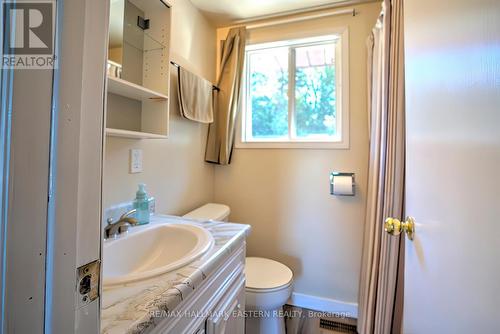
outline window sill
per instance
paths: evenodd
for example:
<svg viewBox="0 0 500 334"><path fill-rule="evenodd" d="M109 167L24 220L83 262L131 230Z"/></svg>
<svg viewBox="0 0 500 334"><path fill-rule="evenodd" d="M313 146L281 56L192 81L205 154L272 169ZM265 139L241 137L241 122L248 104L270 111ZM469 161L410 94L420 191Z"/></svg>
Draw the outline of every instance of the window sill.
<svg viewBox="0 0 500 334"><path fill-rule="evenodd" d="M234 148L237 149L312 149L321 150L344 149L349 149L349 142L236 142Z"/></svg>

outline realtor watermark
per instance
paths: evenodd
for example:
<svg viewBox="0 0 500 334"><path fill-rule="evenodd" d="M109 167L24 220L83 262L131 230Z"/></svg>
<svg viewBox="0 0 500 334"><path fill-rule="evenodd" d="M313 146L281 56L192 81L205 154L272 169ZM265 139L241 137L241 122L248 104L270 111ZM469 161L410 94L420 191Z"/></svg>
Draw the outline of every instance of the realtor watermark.
<svg viewBox="0 0 500 334"><path fill-rule="evenodd" d="M301 309L285 310L281 309L275 310L244 310L239 309L232 311L180 311L176 310L172 311L168 310L154 310L150 311L150 316L157 318L209 318L207 317L218 318L240 317L247 318L299 318L303 317L312 318L335 318L342 319L351 318L352 314L349 312L324 312Z"/></svg>
<svg viewBox="0 0 500 334"><path fill-rule="evenodd" d="M5 69L51 69L55 68L57 64L54 51L55 11L55 1L46 0L48 1L21 1L11 2L7 1L2 4L2 57L0 68Z"/></svg>

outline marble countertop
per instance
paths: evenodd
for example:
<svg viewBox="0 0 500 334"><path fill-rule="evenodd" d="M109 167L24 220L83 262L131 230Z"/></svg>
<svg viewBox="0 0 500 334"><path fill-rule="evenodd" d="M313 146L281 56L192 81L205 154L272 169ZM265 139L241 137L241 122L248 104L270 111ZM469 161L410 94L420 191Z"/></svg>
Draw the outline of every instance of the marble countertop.
<svg viewBox="0 0 500 334"><path fill-rule="evenodd" d="M154 325L154 313L174 310L185 298L194 293L199 286L226 260L250 231L249 225L210 221L198 221L172 216L165 216L157 215L152 217L151 224L162 224L187 222L199 225L207 229L212 235L215 242L213 247L201 257L188 265L171 272L145 280L106 288L102 290L101 325L101 334L141 333L147 328ZM130 233L134 233L132 228Z"/></svg>

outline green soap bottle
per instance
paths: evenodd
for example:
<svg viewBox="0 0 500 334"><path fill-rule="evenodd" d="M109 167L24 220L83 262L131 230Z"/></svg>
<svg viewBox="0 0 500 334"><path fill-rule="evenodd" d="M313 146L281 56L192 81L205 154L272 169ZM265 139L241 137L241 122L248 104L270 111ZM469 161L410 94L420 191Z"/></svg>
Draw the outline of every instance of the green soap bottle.
<svg viewBox="0 0 500 334"><path fill-rule="evenodd" d="M136 218L138 221L138 225L149 224L150 220L149 201L145 189L145 184L141 183L136 193L136 197L134 201L134 207L136 210Z"/></svg>

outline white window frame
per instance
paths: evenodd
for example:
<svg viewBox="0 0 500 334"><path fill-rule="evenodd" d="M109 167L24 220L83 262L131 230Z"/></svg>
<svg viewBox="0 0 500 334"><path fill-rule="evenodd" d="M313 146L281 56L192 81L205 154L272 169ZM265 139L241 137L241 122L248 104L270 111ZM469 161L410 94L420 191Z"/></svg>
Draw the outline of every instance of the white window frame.
<svg viewBox="0 0 500 334"><path fill-rule="evenodd" d="M246 149L349 149L349 47L348 43L349 39L347 26L319 36L266 43L253 44L247 45L245 52L246 64L248 64L249 53L255 50L288 46L298 47L308 45L319 45L331 42L336 40L340 40L336 47L336 55L335 59L336 73L336 89L337 95L336 99L337 107L337 135L331 140L326 141L321 139L317 141L315 138L292 138L291 135L295 131L289 131L288 138L255 139L247 140L246 132L251 130L251 115L247 111L247 104L250 99L247 85L249 72L245 66L244 72L242 109L239 117L236 137L235 148ZM288 94L289 96L289 108L288 113L289 129L296 125L293 118L295 114L294 108L295 80L289 80ZM289 79L295 76L295 67L290 65L289 72ZM290 52L289 64L295 64L294 56L295 52Z"/></svg>

